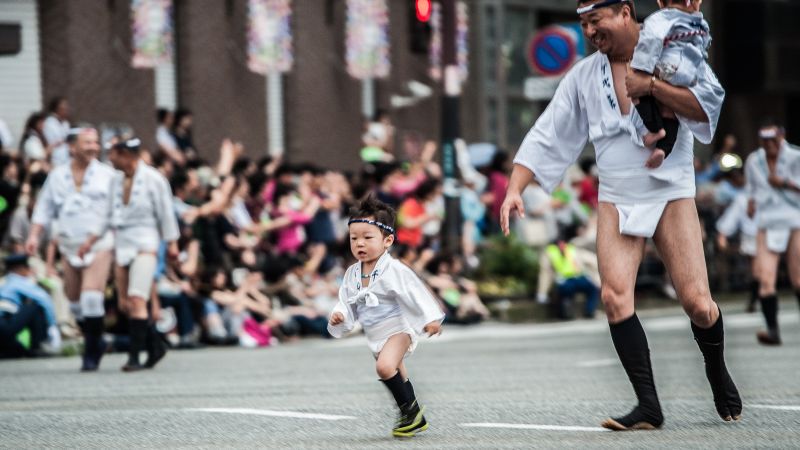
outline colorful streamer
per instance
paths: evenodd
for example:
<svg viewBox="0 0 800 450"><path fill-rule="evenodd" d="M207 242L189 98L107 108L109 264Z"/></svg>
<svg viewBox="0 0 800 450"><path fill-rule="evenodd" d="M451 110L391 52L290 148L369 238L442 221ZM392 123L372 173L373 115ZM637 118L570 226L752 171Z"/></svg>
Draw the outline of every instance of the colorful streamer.
<svg viewBox="0 0 800 450"><path fill-rule="evenodd" d="M353 77L359 79L384 78L388 76L390 71L389 43L389 12L386 0L347 0L346 45L346 60L348 73Z"/></svg>
<svg viewBox="0 0 800 450"><path fill-rule="evenodd" d="M133 48L132 66L136 68L152 68L165 63L169 63L173 60L174 46L172 11L172 0L131 0Z"/></svg>
<svg viewBox="0 0 800 450"><path fill-rule="evenodd" d="M291 0L249 0L248 51L248 67L251 71L265 75L269 73L284 73L291 70L293 63L292 36L290 24L291 12Z"/></svg>

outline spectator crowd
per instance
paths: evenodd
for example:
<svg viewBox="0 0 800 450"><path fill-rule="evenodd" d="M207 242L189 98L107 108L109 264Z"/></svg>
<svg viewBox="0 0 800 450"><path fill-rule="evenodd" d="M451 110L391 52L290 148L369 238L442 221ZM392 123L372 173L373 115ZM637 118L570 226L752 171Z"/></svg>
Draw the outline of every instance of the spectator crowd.
<svg viewBox="0 0 800 450"><path fill-rule="evenodd" d="M328 337L327 317L338 300L339 285L345 268L352 263L347 232L347 211L355 201L371 193L398 210L396 255L417 270L441 301L451 323L475 323L490 315L478 296L476 285L464 275L477 264L475 245L467 255L444 253L439 236L444 208L440 166L435 162L437 146L416 137L403 143L404 151L394 152L395 130L384 114L364 125L362 164L347 172L330 170L307 163L290 163L279 157L249 157L259 152L231 139L212 146L219 149L201 153L197 145L208 151L212 144L193 142L191 111L158 110L157 148L141 149L142 160L158 170L169 182L173 196L173 208L181 229L178 259L168 258L166 244L159 253L157 274L150 302L151 316L157 320L157 328L175 348L192 348L202 345L268 346L306 336ZM38 310L44 316L51 313L63 338L74 338L81 335L63 290L63 273L53 231L25 261L19 258L25 252L35 200L53 167L69 162L71 146L67 137L71 129L93 125L70 121L68 99L54 98L47 113L32 113L16 146L11 138L4 138L0 166L4 177L0 183L0 231L3 254L7 255L6 280L17 267L49 294L51 307ZM109 344L120 350L125 349L127 318L119 312L114 284L110 278L105 293L105 329ZM103 147L99 160L106 161L111 143L134 137L128 129L99 129ZM482 200L497 205L503 198L481 198L475 193L471 207L486 213ZM8 303L9 318L25 302ZM3 338L19 341L17 333ZM33 352L29 341L24 349Z"/></svg>

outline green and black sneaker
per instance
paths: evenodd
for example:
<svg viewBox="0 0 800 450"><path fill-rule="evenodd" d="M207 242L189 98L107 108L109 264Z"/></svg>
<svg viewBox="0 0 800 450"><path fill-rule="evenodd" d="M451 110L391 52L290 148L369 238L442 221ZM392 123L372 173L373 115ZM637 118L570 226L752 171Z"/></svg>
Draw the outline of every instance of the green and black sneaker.
<svg viewBox="0 0 800 450"><path fill-rule="evenodd" d="M425 409L423 406L421 409L415 400L409 405L404 405L401 409L400 415L392 432L394 437L412 437L416 434L427 429L428 425L423 414Z"/></svg>

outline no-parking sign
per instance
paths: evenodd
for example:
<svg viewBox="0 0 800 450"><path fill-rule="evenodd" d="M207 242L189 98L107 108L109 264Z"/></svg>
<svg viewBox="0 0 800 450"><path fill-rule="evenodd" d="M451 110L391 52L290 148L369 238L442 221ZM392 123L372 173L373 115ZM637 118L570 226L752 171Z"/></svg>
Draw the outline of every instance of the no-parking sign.
<svg viewBox="0 0 800 450"><path fill-rule="evenodd" d="M557 76L566 72L583 53L582 42L582 36L570 27L562 26L550 26L537 33L531 40L528 47L528 62L533 71L546 76Z"/></svg>

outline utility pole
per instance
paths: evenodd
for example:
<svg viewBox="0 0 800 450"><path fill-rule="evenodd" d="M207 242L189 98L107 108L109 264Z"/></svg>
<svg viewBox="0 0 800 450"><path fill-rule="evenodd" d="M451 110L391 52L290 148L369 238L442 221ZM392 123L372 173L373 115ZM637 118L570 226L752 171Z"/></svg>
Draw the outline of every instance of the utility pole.
<svg viewBox="0 0 800 450"><path fill-rule="evenodd" d="M445 217L442 229L442 239L443 247L449 252L460 253L461 242L462 218L460 204L460 186L456 155L455 142L460 134L460 122L459 118L461 87L462 82L458 69L456 41L457 25L457 19L456 0L441 0L442 6L442 57L444 68L443 85L441 134L441 159L444 176L443 188L445 199Z"/></svg>

